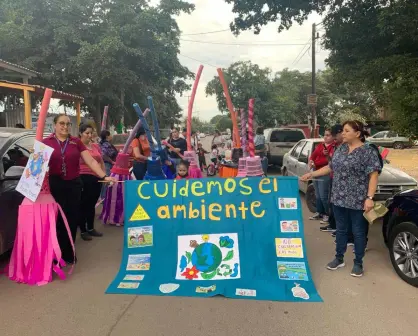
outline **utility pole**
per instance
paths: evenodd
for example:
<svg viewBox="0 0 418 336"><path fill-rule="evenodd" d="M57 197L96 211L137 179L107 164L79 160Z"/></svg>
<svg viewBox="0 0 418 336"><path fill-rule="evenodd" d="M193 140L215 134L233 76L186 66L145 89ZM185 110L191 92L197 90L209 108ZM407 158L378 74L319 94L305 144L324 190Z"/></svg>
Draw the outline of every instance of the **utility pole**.
<svg viewBox="0 0 418 336"><path fill-rule="evenodd" d="M312 26L312 46L311 50L312 58L312 96L315 97L314 99L316 100L316 25L315 22ZM316 101L314 103L312 101L311 108L311 138L315 138L316 124L317 117L316 110Z"/></svg>

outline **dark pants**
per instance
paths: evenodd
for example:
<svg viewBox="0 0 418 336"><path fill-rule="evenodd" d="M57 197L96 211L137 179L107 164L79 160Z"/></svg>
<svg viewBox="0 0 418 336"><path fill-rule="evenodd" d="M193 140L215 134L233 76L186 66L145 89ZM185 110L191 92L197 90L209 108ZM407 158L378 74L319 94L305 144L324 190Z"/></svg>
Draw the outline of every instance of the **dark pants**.
<svg viewBox="0 0 418 336"><path fill-rule="evenodd" d="M330 181L329 198L328 196L329 204L329 222L328 222L329 227L335 230L336 230L336 223L334 214L333 210L333 206L331 203L332 185L332 183L333 181L331 177Z"/></svg>
<svg viewBox="0 0 418 336"><path fill-rule="evenodd" d="M94 229L95 213L95 207L100 195L102 184L98 182L99 178L97 176L86 174L81 175L81 177L83 184L81 199L80 213L79 217L79 221L78 225L82 233L93 230Z"/></svg>
<svg viewBox="0 0 418 336"><path fill-rule="evenodd" d="M51 193L55 200L61 207L67 219L70 229L72 238L75 244L78 225L78 216L80 211L80 207L82 186L82 182L80 178L78 178L71 180L64 180L59 176L49 176L49 181ZM71 244L64 222L60 214L59 213L57 221L57 237L62 253L62 257L67 263L71 263L75 261Z"/></svg>
<svg viewBox="0 0 418 336"><path fill-rule="evenodd" d="M147 167L146 163L144 162L134 161L133 164L133 172L137 180L143 180L144 177L146 173Z"/></svg>
<svg viewBox="0 0 418 336"><path fill-rule="evenodd" d="M108 162L104 162L105 165L106 175L110 177L111 169L113 166L112 164ZM104 199L106 195L107 187L108 187L106 183L103 183L101 194L100 198Z"/></svg>
<svg viewBox="0 0 418 336"><path fill-rule="evenodd" d="M367 243L368 222L363 215L364 210L355 210L341 207L333 205L333 209L337 227L336 236L336 258L340 260L344 260L344 255L346 251L350 230L350 225L354 239L355 263L361 265L362 265Z"/></svg>

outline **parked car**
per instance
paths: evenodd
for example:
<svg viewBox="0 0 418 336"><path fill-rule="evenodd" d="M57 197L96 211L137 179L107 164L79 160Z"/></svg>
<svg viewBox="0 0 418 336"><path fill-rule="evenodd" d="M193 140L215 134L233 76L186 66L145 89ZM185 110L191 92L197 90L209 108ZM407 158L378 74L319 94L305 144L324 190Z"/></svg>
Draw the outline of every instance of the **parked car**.
<svg viewBox="0 0 418 336"><path fill-rule="evenodd" d="M376 201L385 201L394 195L402 191L411 189L417 187L417 181L406 173L386 163L383 168L382 173L379 175L378 186L375 196ZM299 177L309 172L308 164L308 160L311 154L318 144L323 143L323 139L306 139L300 141L292 148L290 152L286 153L284 157L282 171L283 175L288 176L297 176ZM299 189L306 195L306 199L309 210L314 213L316 212L316 202L315 193L312 181L304 182L299 179Z"/></svg>
<svg viewBox="0 0 418 336"><path fill-rule="evenodd" d="M266 142L267 152L267 156L269 164L275 165L282 166L283 162L283 157L295 144L301 140L306 138L303 130L295 128L271 128L264 130L264 134Z"/></svg>
<svg viewBox="0 0 418 336"><path fill-rule="evenodd" d="M413 146L414 145L410 138L400 136L396 133L391 131L381 131L372 136L367 138L368 141L377 145L385 147L391 147L395 149L400 149L409 148Z"/></svg>
<svg viewBox="0 0 418 336"><path fill-rule="evenodd" d="M199 133L200 140L201 139L202 139L206 137L205 133Z"/></svg>
<svg viewBox="0 0 418 336"><path fill-rule="evenodd" d="M13 248L14 240L16 232L18 216L18 209L24 197L24 196L15 190L29 158L31 149L33 149L35 137L35 132L17 128L6 128L0 127L0 154L1 158L0 167L0 214L1 218L0 227L0 255Z"/></svg>
<svg viewBox="0 0 418 336"><path fill-rule="evenodd" d="M411 190L402 192L387 200L386 205L389 210L383 221L382 231L384 240L389 250L391 263L394 269L401 279L411 285L418 287L418 190Z"/></svg>

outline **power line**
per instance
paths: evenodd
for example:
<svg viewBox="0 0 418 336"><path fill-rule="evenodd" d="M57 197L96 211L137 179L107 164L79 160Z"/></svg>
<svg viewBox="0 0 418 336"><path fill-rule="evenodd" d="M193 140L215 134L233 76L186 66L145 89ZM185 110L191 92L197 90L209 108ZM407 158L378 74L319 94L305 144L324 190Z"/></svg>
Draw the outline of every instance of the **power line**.
<svg viewBox="0 0 418 336"><path fill-rule="evenodd" d="M222 30L210 31L206 32L194 33L182 34L180 35L185 36L202 35L211 34L224 32L229 31L231 30L229 29L224 29Z"/></svg>
<svg viewBox="0 0 418 336"><path fill-rule="evenodd" d="M199 60L189 56L184 55L180 53L178 54L181 56L187 58L191 60L193 60L205 65L207 65L211 67L218 68L218 67L213 65Z"/></svg>
<svg viewBox="0 0 418 336"><path fill-rule="evenodd" d="M300 61L299 56L304 57L303 56L303 55L301 56L301 55L304 51L307 45L308 46L309 46L311 41L311 37L304 45L304 46L296 57L292 63L292 66L296 63ZM305 52L306 54L306 51Z"/></svg>
<svg viewBox="0 0 418 336"><path fill-rule="evenodd" d="M249 45L252 46L297 46L306 45L306 42L305 44L301 43L273 43L269 44L255 43L228 43L218 42L202 41L194 40L180 39L180 41L190 42L208 44L222 45L239 46Z"/></svg>
<svg viewBox="0 0 418 336"><path fill-rule="evenodd" d="M296 66L299 62L306 54L311 48L311 47L309 44L308 47L305 51L293 65Z"/></svg>

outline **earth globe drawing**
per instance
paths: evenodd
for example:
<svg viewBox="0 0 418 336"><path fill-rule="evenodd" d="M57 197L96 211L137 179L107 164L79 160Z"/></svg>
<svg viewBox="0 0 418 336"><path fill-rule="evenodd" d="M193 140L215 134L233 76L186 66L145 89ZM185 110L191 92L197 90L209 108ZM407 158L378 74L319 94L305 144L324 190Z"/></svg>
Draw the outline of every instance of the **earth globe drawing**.
<svg viewBox="0 0 418 336"><path fill-rule="evenodd" d="M193 266L195 266L197 270L204 273L213 271L217 269L220 265L222 261L222 253L219 247L214 244L206 242L195 247L195 248L192 254L191 259Z"/></svg>

